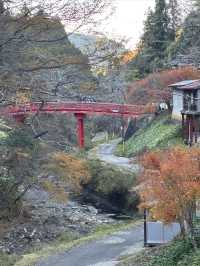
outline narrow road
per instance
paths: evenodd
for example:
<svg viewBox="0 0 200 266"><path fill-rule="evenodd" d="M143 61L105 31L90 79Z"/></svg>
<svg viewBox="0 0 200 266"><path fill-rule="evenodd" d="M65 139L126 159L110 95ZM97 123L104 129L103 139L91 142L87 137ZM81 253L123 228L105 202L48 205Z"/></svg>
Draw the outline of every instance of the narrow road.
<svg viewBox="0 0 200 266"><path fill-rule="evenodd" d="M130 255L142 250L143 246L143 225L138 225L131 229L124 231L117 232L110 236L104 237L103 239L91 242L78 247L75 247L68 251L55 255L51 256L37 264L37 266L113 266L119 264L119 258L122 256Z"/></svg>
<svg viewBox="0 0 200 266"><path fill-rule="evenodd" d="M133 172L137 172L139 170L139 166L135 163L134 163L128 158L115 156L114 153L116 146L120 143L121 139L116 139L111 141L110 142L101 144L96 147L89 152L89 158L93 159L96 158L104 162L115 166L122 169L123 170L128 170Z"/></svg>
<svg viewBox="0 0 200 266"><path fill-rule="evenodd" d="M143 246L143 224L139 224L141 225L134 226L130 229L114 233L112 235L104 237L100 240L92 241L86 244L82 244L81 246L75 247L68 251L51 256L39 262L36 266L113 266L118 264L120 257L136 253L142 250ZM120 139L117 139L105 144L100 145L90 151L88 157L91 158L97 158L102 161L106 163L114 165L122 170L128 170L133 172L138 171L139 168L138 165L132 163L130 159L122 157L118 157L113 154L116 146L120 141Z"/></svg>

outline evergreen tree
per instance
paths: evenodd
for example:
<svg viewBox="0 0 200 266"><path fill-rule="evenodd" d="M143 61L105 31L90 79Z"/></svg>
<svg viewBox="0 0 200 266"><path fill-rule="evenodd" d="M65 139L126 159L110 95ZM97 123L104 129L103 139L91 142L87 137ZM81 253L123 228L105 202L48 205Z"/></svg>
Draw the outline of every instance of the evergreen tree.
<svg viewBox="0 0 200 266"><path fill-rule="evenodd" d="M138 55L134 60L132 64L134 68L136 67L139 71L139 77L157 70L163 67L165 57L167 48L170 42L174 40L174 35L172 34L172 30L170 26L170 17L168 13L168 6L165 0L156 0L155 11L149 10L147 18L144 25L144 33L142 39L141 44Z"/></svg>
<svg viewBox="0 0 200 266"><path fill-rule="evenodd" d="M0 15L4 13L5 12L4 1L2 0L0 0Z"/></svg>
<svg viewBox="0 0 200 266"><path fill-rule="evenodd" d="M167 11L167 6L165 0L156 0L156 3L155 12L152 13L152 17L153 18L149 17L146 24L146 27L148 33L147 36L145 31L143 38L143 42L148 45L151 49L154 55L160 59L164 58L164 53L169 41L170 41L170 31L169 26L170 20ZM148 26L147 23L148 23L150 24Z"/></svg>
<svg viewBox="0 0 200 266"><path fill-rule="evenodd" d="M178 5L178 0L169 0L169 4L168 5L170 21L170 25L172 32L172 37L175 38L177 29L180 25L181 21L180 22L181 18L180 20L181 14L179 4Z"/></svg>
<svg viewBox="0 0 200 266"><path fill-rule="evenodd" d="M200 9L200 0L192 0L194 7L198 7L196 8Z"/></svg>

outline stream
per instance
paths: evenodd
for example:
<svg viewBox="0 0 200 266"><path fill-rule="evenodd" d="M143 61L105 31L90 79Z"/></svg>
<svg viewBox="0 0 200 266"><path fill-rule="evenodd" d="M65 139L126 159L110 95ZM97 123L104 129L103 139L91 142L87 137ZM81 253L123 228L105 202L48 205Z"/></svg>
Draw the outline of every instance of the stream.
<svg viewBox="0 0 200 266"><path fill-rule="evenodd" d="M118 265L119 261L119 257L131 255L136 254L143 249L143 224L139 224L132 228L114 233L101 239L92 241L71 249L67 251L52 255L40 261L37 266L102 266L113 266ZM134 172L139 171L139 166L133 163L133 160L123 157L114 156L114 152L117 145L122 139L111 140L109 143L100 144L89 152L88 155L89 159L98 159L107 164L113 165L123 170Z"/></svg>

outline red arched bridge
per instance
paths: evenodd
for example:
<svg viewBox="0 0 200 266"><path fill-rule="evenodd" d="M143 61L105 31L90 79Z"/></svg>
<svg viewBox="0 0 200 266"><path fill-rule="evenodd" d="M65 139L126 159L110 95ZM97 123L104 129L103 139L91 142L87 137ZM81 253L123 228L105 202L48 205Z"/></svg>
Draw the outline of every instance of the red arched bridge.
<svg viewBox="0 0 200 266"><path fill-rule="evenodd" d="M61 102L40 102L30 103L15 105L11 105L4 107L0 108L0 114L6 116L10 116L14 117L16 121L23 124L27 116L31 114L46 113L70 113L74 114L77 119L77 130L79 146L80 148L84 148L84 117L87 115L107 115L121 117L136 117L150 113L152 113L155 111L155 107L150 105L146 106L138 105L118 104L112 103L100 103L94 102L90 103L82 102Z"/></svg>

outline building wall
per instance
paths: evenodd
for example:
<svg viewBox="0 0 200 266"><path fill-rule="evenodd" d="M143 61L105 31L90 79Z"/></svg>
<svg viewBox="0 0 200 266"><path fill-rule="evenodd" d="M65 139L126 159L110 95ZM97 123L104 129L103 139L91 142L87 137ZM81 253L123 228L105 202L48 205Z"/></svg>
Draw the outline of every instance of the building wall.
<svg viewBox="0 0 200 266"><path fill-rule="evenodd" d="M183 109L183 91L179 90L173 90L173 105L172 118L180 120L181 118L182 120L181 112ZM199 92L200 94L200 91Z"/></svg>

